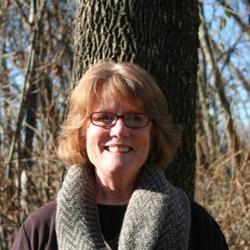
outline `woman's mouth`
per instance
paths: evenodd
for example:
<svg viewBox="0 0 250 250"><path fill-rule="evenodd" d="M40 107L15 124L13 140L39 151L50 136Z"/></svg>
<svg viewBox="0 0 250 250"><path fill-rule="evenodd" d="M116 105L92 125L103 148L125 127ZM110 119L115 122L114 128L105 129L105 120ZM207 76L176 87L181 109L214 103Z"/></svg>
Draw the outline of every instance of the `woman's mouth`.
<svg viewBox="0 0 250 250"><path fill-rule="evenodd" d="M104 146L104 149L110 152L117 153L127 153L131 151L132 149L131 147L122 145L116 145L112 146Z"/></svg>

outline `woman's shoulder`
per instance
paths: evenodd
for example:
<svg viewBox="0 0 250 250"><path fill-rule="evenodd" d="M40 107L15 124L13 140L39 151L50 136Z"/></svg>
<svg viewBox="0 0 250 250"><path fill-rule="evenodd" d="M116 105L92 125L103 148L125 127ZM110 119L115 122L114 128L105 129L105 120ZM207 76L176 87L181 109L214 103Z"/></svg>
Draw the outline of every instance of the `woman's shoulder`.
<svg viewBox="0 0 250 250"><path fill-rule="evenodd" d="M190 245L189 249L195 250L198 249L211 250L209 249L227 250L228 248L225 238L219 226L213 217L208 213L206 209L197 203L193 201L191 201L191 222L190 241Z"/></svg>
<svg viewBox="0 0 250 250"><path fill-rule="evenodd" d="M31 213L27 218L24 223L26 224L24 225L33 224L49 224L53 223L54 220L55 222L56 206L56 201L52 201L52 202L46 204L41 207L38 208Z"/></svg>
<svg viewBox="0 0 250 250"><path fill-rule="evenodd" d="M37 209L29 215L23 224L17 235L12 249L26 249L25 247L29 247L27 249L57 249L57 245L55 229L56 202L53 201Z"/></svg>

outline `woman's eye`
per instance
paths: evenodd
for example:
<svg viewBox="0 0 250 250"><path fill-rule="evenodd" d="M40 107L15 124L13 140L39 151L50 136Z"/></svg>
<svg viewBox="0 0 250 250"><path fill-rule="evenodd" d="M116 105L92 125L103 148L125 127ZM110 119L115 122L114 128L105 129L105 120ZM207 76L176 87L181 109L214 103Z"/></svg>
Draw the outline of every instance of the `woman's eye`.
<svg viewBox="0 0 250 250"><path fill-rule="evenodd" d="M131 114L128 118L129 121L137 122L141 122L142 120L141 116L137 114Z"/></svg>
<svg viewBox="0 0 250 250"><path fill-rule="evenodd" d="M136 122L140 122L144 119L139 115L134 115L133 118L134 121Z"/></svg>
<svg viewBox="0 0 250 250"><path fill-rule="evenodd" d="M98 121L108 122L113 120L112 115L108 114L99 114L99 116L97 118Z"/></svg>
<svg viewBox="0 0 250 250"><path fill-rule="evenodd" d="M138 123L142 122L142 118L141 115L137 114L131 114L127 116L126 119L128 122L133 122Z"/></svg>

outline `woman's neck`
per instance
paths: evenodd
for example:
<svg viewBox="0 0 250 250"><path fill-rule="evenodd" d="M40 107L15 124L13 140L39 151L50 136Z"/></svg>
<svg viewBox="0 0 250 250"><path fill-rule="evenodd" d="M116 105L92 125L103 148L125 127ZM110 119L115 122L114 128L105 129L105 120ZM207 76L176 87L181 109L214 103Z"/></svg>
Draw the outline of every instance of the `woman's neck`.
<svg viewBox="0 0 250 250"><path fill-rule="evenodd" d="M122 179L106 177L101 177L97 175L96 176L96 202L99 204L120 205L128 204L130 198L134 190L135 183L135 179L128 179L122 178Z"/></svg>

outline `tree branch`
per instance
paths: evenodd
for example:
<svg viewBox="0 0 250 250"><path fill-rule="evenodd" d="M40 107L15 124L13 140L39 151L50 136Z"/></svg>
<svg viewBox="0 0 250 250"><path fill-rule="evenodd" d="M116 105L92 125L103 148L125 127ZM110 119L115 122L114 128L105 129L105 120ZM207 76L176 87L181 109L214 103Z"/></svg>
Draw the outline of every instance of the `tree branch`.
<svg viewBox="0 0 250 250"><path fill-rule="evenodd" d="M45 7L45 3L46 1L44 0L41 4L39 10L38 15L36 16L34 29L32 35L31 43L30 48L30 52L28 58L27 65L24 78L24 82L21 101L17 119L16 124L16 128L11 144L8 158L7 163L6 178L8 179L12 177L12 162L15 150L15 145L18 138L20 134L22 122L24 117L24 110L26 103L26 97L31 85L30 84L30 75L33 70L34 70L35 50L35 46L37 39L39 30L38 28L38 24L41 20L43 11Z"/></svg>

